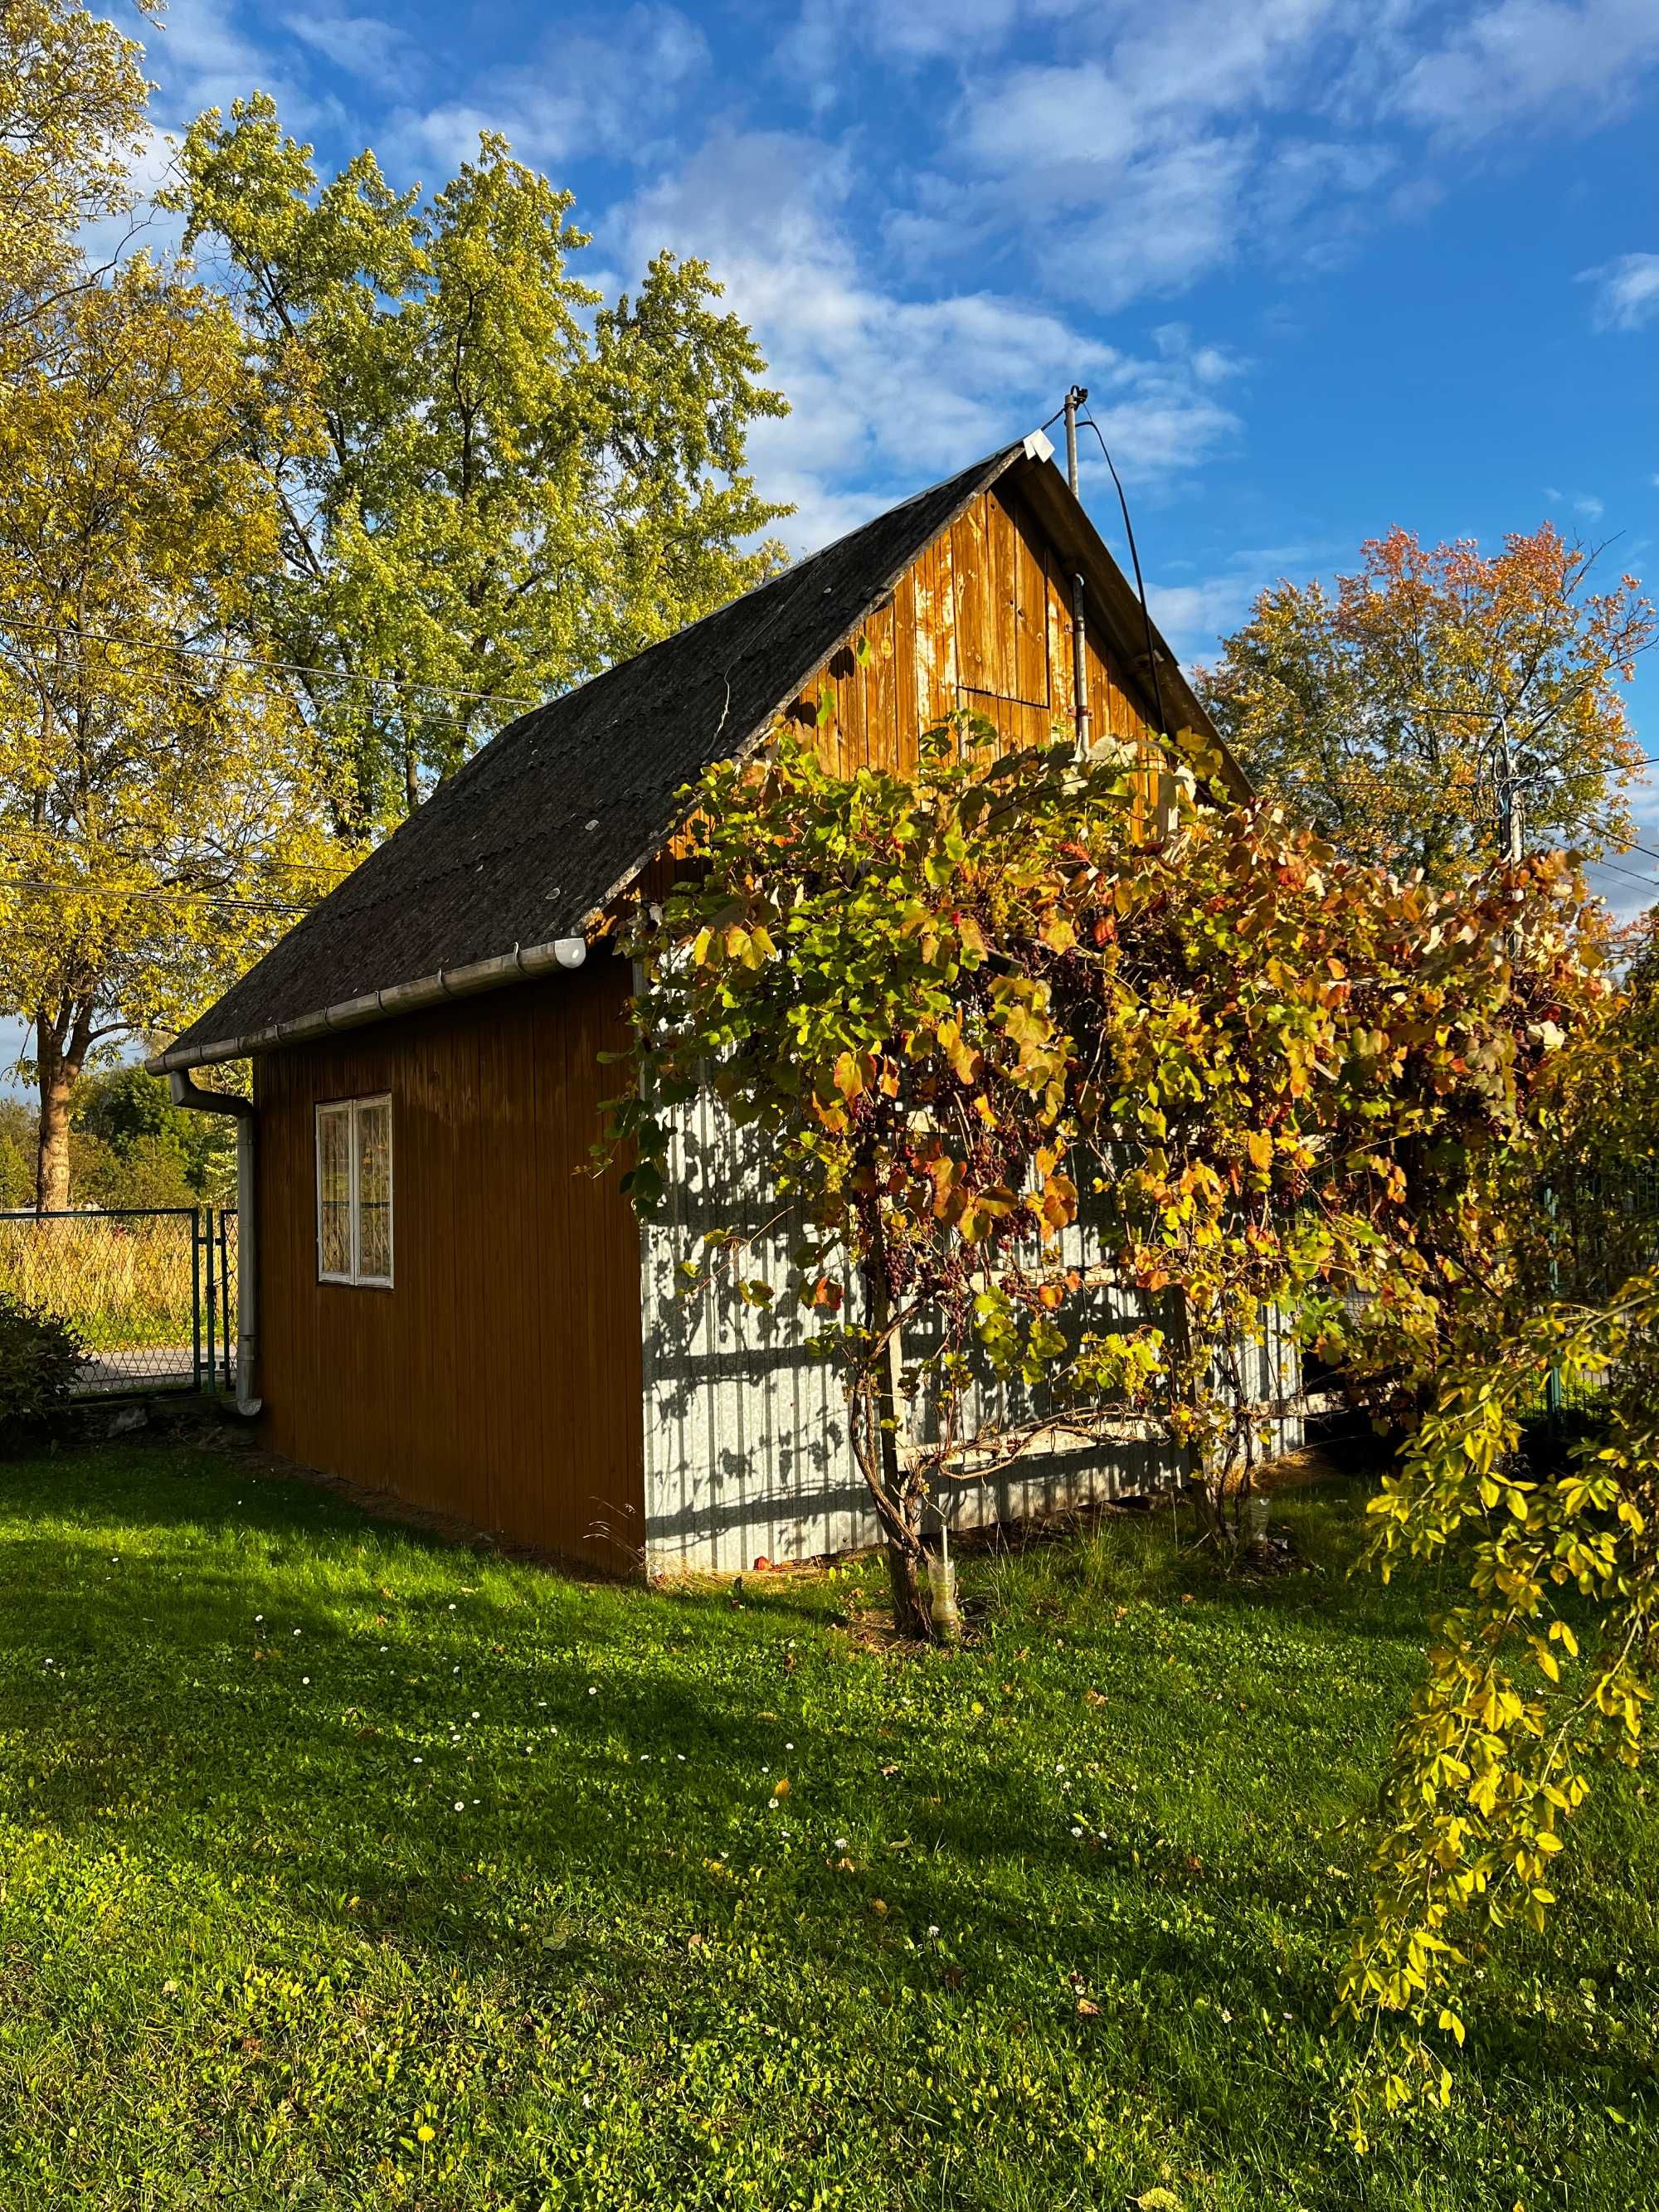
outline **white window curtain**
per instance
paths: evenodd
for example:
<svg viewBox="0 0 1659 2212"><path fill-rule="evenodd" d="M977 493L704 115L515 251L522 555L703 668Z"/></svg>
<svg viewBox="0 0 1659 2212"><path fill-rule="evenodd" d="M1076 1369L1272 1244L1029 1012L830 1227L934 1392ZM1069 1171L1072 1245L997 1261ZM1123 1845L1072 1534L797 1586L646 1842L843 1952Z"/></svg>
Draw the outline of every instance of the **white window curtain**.
<svg viewBox="0 0 1659 2212"><path fill-rule="evenodd" d="M319 1279L328 1282L389 1287L392 1279L392 1169L391 1099L382 1096L326 1103L316 1109L318 1252Z"/></svg>

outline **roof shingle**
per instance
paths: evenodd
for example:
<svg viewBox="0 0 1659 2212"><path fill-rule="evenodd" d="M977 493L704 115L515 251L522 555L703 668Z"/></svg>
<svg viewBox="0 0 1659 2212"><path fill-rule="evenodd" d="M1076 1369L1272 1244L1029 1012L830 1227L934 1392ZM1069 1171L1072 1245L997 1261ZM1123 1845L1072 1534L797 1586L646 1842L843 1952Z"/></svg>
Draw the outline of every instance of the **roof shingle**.
<svg viewBox="0 0 1659 2212"><path fill-rule="evenodd" d="M678 793L713 760L735 754L768 726L939 532L1025 449L1016 443L905 502L678 633L512 723L495 737L158 1058L174 1067L226 1055L225 1047L322 1010L490 957L580 935L672 832Z"/></svg>

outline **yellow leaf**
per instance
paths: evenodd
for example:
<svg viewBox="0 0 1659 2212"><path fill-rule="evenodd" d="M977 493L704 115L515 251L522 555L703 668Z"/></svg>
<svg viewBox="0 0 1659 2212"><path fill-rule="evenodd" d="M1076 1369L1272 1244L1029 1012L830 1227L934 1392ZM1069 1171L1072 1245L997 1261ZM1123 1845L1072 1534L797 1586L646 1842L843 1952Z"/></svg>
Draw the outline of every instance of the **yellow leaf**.
<svg viewBox="0 0 1659 2212"><path fill-rule="evenodd" d="M834 1082L843 1097L849 1101L860 1095L865 1087L865 1078L859 1056L849 1051L842 1051L834 1065Z"/></svg>

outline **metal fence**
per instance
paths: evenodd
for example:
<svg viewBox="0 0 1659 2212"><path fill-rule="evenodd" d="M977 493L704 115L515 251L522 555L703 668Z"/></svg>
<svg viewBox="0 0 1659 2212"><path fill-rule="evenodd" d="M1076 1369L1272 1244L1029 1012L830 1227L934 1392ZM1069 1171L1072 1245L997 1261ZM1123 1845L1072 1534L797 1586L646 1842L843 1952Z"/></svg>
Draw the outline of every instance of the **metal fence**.
<svg viewBox="0 0 1659 2212"><path fill-rule="evenodd" d="M1589 1304L1605 1302L1632 1275L1659 1267L1659 1168L1640 1162L1613 1172L1585 1172L1546 1187L1541 1197L1547 1221L1548 1286L1551 1297ZM1552 1370L1547 1388L1546 1409L1551 1413L1580 1410L1594 1402L1606 1377L1568 1382L1559 1370Z"/></svg>
<svg viewBox="0 0 1659 2212"><path fill-rule="evenodd" d="M84 1352L75 1389L82 1395L114 1396L169 1390L228 1390L234 1387L237 1240L235 1209L201 1207L0 1212L0 1288L59 1316L75 1331Z"/></svg>

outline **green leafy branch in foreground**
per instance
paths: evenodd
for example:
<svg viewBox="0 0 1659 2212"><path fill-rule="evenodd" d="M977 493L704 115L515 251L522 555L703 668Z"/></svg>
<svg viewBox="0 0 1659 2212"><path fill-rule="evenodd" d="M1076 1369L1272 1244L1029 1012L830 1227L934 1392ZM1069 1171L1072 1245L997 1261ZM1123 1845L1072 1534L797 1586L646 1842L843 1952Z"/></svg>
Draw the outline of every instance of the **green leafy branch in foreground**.
<svg viewBox="0 0 1659 2212"><path fill-rule="evenodd" d="M1368 1508L1378 1524L1366 1556L1386 1580L1405 1559L1455 1560L1468 1596L1433 1620L1425 1678L1396 1736L1384 1802L1388 1827L1374 1856L1374 1901L1357 1924L1338 1989L1341 2009L1379 2030L1354 2092L1350 2130L1363 2148L1370 2111L1393 2112L1422 2093L1445 2102L1452 2080L1430 2033L1465 2039L1454 1999L1468 1955L1458 1939L1460 1920L1484 1933L1516 1917L1540 1930L1555 1899L1551 1870L1598 1761L1638 1764L1659 1647L1659 1270L1632 1279L1602 1310L1556 1305L1529 1321L1510 1343L1450 1372L1393 1475ZM1532 1472L1520 1454L1523 1418L1540 1403L1552 1368L1567 1388L1600 1385L1604 1394L1597 1432L1553 1472Z"/></svg>

